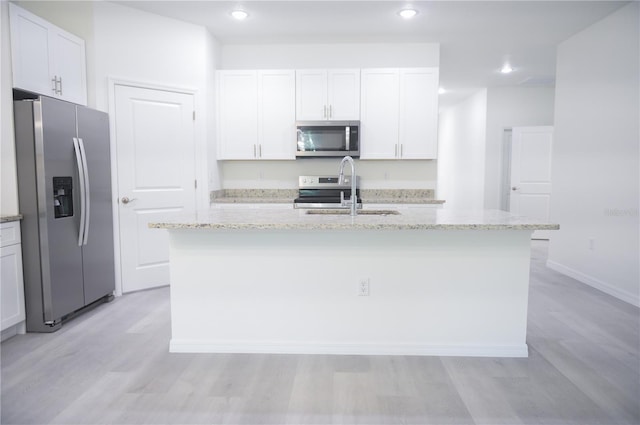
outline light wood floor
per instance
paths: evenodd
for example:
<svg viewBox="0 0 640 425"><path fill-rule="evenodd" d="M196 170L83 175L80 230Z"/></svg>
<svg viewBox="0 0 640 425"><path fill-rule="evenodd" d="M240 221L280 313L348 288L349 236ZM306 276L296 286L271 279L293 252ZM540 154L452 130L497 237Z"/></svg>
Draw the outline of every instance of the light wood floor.
<svg viewBox="0 0 640 425"><path fill-rule="evenodd" d="M170 322L168 288L129 294L67 323L56 334L31 334L15 336L1 344L1 424L187 424L196 423L265 424L355 424L640 424L639 310L546 268L546 243L535 241L532 265L528 341L531 355L526 359L386 356L245 355L169 354Z"/></svg>

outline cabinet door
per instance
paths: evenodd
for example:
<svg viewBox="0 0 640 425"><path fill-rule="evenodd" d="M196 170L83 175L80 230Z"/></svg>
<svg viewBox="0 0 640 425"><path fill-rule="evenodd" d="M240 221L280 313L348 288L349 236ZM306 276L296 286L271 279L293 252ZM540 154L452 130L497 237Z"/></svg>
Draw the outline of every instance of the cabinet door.
<svg viewBox="0 0 640 425"><path fill-rule="evenodd" d="M85 44L83 40L71 34L61 31L50 31L50 42L53 48L53 72L59 80L58 87L58 96L62 99L78 104L87 105L86 76Z"/></svg>
<svg viewBox="0 0 640 425"><path fill-rule="evenodd" d="M401 158L406 159L435 159L437 155L438 109L438 97L439 73L437 68L417 68L413 69L400 69L400 110L399 139Z"/></svg>
<svg viewBox="0 0 640 425"><path fill-rule="evenodd" d="M361 159L394 159L398 156L399 102L399 74L398 69L362 69L361 123Z"/></svg>
<svg viewBox="0 0 640 425"><path fill-rule="evenodd" d="M327 84L327 74L326 70L298 70L296 73L296 119L300 121L305 120L325 120L328 116L327 93L328 89Z"/></svg>
<svg viewBox="0 0 640 425"><path fill-rule="evenodd" d="M295 159L296 140L295 115L295 72L291 70L269 70L267 71L258 71L258 158L263 159Z"/></svg>
<svg viewBox="0 0 640 425"><path fill-rule="evenodd" d="M20 244L16 244L0 248L0 270L1 274L0 287L0 296L1 304L0 308L1 316L1 322L0 329L4 330L25 320L25 307L23 281L21 246Z"/></svg>
<svg viewBox="0 0 640 425"><path fill-rule="evenodd" d="M218 117L218 159L253 159L257 158L258 142L258 114L257 71L217 71L218 95L217 113Z"/></svg>
<svg viewBox="0 0 640 425"><path fill-rule="evenodd" d="M328 119L335 120L360 120L360 69L337 69L327 71L328 85Z"/></svg>
<svg viewBox="0 0 640 425"><path fill-rule="evenodd" d="M55 95L53 87L51 72L49 67L51 62L50 58L49 31L50 23L9 2L12 58L13 86L22 89L51 96Z"/></svg>

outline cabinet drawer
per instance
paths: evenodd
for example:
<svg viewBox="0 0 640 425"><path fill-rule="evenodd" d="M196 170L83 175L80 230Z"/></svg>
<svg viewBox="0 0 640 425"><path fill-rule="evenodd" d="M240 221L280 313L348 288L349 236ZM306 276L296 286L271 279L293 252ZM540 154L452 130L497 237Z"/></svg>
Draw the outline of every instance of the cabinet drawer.
<svg viewBox="0 0 640 425"><path fill-rule="evenodd" d="M21 243L20 228L20 221L14 221L12 222L0 223L0 246L3 247Z"/></svg>

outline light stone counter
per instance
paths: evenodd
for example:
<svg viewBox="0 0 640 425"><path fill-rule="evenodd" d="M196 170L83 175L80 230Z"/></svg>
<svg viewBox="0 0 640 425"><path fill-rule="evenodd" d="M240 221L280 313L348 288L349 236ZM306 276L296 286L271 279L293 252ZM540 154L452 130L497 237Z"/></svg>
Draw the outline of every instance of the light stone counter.
<svg viewBox="0 0 640 425"><path fill-rule="evenodd" d="M418 230L558 230L559 226L497 210L458 210L446 207L442 208L404 209L397 215L371 215L360 214L354 217L344 214L308 214L308 210L255 208L226 210L222 209L213 209L188 215L167 216L166 220L149 224L150 228L169 229L181 229L270 230Z"/></svg>
<svg viewBox="0 0 640 425"><path fill-rule="evenodd" d="M237 203L292 203L297 196L298 192L296 189L225 189L210 192L210 203L232 204Z"/></svg>
<svg viewBox="0 0 640 425"><path fill-rule="evenodd" d="M297 189L225 189L210 192L210 203L215 204L234 204L253 203L257 204L266 203L293 203L294 199L299 195ZM434 191L430 189L361 189L361 197L364 204L445 204L444 200L434 199Z"/></svg>
<svg viewBox="0 0 640 425"><path fill-rule="evenodd" d="M10 215L0 216L0 223L10 222L22 220L22 215L20 214L16 214L18 215Z"/></svg>
<svg viewBox="0 0 640 425"><path fill-rule="evenodd" d="M449 208L402 208L399 215L379 215L307 214L307 210L258 206L251 208L216 208L187 216L169 218L149 226L167 233L170 249L171 323L170 352L354 354L527 357L526 337L531 235L534 230L559 228L557 224L548 224L498 211L462 211Z"/></svg>

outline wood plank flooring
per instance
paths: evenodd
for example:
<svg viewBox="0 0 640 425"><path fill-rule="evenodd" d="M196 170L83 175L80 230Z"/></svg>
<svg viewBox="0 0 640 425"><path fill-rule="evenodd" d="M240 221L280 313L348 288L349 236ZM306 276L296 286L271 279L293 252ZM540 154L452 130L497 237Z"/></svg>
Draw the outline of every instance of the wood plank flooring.
<svg viewBox="0 0 640 425"><path fill-rule="evenodd" d="M456 357L170 354L167 347L170 336L170 312L168 287L124 296L66 323L58 333L19 335L1 343L1 424L472 424L640 424L640 310L546 268L546 242L533 241L528 341L531 355L526 359L465 358Z"/></svg>

